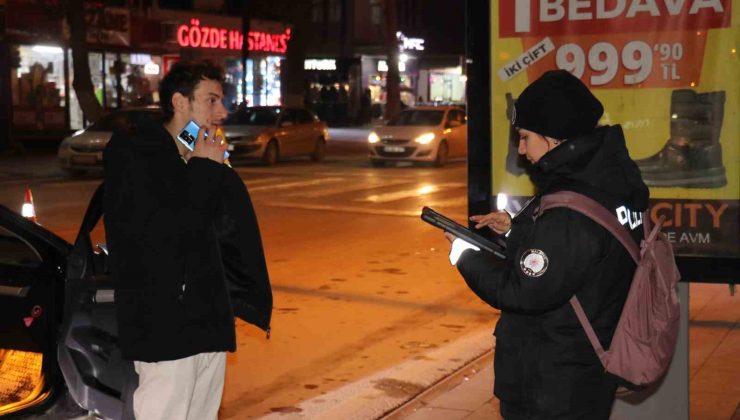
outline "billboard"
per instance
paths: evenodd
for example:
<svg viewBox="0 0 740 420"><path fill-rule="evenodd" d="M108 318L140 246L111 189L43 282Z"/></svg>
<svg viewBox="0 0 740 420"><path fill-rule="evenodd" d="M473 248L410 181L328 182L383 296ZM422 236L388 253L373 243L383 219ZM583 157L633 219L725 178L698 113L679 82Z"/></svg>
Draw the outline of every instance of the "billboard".
<svg viewBox="0 0 740 420"><path fill-rule="evenodd" d="M581 79L603 103L605 112L600 124L622 124L631 157L637 162L651 195L650 217L654 220L666 215L665 231L678 255L740 257L740 228L738 209L740 197L740 64L737 50L740 33L738 5L732 0L504 0L491 3L492 184L494 193L503 192L511 197L509 210L516 211L535 191L516 152L516 135L509 123L513 104L521 91L544 72L555 68L566 69Z"/></svg>

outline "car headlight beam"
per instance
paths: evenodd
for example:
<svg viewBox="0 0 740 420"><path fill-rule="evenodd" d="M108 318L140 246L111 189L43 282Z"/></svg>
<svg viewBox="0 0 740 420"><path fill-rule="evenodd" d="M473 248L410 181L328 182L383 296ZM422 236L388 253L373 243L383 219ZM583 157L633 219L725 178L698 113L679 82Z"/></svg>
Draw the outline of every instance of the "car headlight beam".
<svg viewBox="0 0 740 420"><path fill-rule="evenodd" d="M431 133L425 133L420 135L415 138L415 142L420 144L424 144L425 145L430 143L434 140L435 136L435 134L430 132Z"/></svg>
<svg viewBox="0 0 740 420"><path fill-rule="evenodd" d="M381 140L380 139L378 135L374 132L371 132L368 137L368 142L372 144L377 143Z"/></svg>

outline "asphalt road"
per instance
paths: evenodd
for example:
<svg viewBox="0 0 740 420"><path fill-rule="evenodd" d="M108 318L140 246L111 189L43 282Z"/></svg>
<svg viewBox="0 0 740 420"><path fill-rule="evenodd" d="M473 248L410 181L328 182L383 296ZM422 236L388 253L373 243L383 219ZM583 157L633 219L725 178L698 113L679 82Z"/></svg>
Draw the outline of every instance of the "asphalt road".
<svg viewBox="0 0 740 420"><path fill-rule="evenodd" d="M470 335L491 330L497 318L496 311L479 301L469 290L447 259L448 245L442 234L417 218L422 205L430 205L461 222L466 214L466 163L454 161L444 168L402 166L386 168L371 168L363 150L367 129L332 134L335 140L324 163L295 160L268 167L249 164L236 167L252 195L261 229L274 293L272 336L268 341L258 329L238 321L237 330L238 351L228 356L227 377L220 419L255 418L269 413L300 414L299 404L304 400L320 401L322 395L403 362L425 358L427 354ZM32 188L39 222L66 239L72 241L89 198L100 180L96 175L72 180L54 168L53 156L41 154L3 165L0 171L0 204L20 209L25 188ZM413 384L384 387L386 393L418 393ZM93 236L102 241L101 230Z"/></svg>

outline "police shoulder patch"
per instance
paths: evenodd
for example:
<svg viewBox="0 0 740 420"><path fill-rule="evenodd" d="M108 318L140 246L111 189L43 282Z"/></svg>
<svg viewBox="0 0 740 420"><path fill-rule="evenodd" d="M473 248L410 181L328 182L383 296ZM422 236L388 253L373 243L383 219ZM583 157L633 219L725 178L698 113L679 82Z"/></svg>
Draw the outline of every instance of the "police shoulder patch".
<svg viewBox="0 0 740 420"><path fill-rule="evenodd" d="M525 275L532 277L538 277L545 273L548 267L548 257L542 250L536 249L529 249L523 253L520 262L520 268Z"/></svg>

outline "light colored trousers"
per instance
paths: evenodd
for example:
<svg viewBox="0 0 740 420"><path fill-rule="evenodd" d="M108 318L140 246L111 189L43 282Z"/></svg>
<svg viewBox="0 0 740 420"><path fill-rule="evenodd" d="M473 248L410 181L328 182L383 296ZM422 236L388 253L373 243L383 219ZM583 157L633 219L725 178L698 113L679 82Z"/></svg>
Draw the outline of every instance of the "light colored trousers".
<svg viewBox="0 0 740 420"><path fill-rule="evenodd" d="M225 375L226 355L225 351L215 353L203 353L181 359L151 363L134 361L134 367L139 376L139 384L134 393L133 400L134 413L137 420L216 420L222 396Z"/></svg>

